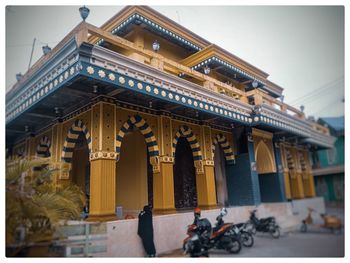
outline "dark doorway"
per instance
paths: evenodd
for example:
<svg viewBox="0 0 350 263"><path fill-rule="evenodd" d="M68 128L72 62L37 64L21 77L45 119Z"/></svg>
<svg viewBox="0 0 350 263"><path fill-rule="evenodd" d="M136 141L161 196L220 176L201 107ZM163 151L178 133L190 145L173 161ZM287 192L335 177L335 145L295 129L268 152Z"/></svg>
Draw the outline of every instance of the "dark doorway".
<svg viewBox="0 0 350 263"><path fill-rule="evenodd" d="M176 146L175 157L175 162L173 170L174 178L175 205L176 208L192 208L197 206L196 182L195 177L195 170L193 157L192 152L190 145L185 137L180 137L178 141Z"/></svg>
<svg viewBox="0 0 350 263"><path fill-rule="evenodd" d="M87 199L87 203L89 207L90 193L90 167L89 154L89 150L87 142L85 135L81 131L78 138L73 151L72 162L72 168L70 172L70 177L72 182L80 187L85 194Z"/></svg>

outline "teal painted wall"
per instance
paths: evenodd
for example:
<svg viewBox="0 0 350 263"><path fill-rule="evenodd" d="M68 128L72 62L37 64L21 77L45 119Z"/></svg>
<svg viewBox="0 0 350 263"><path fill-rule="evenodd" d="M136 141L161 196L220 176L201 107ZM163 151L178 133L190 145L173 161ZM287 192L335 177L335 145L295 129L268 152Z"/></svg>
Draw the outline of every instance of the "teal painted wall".
<svg viewBox="0 0 350 263"><path fill-rule="evenodd" d="M335 166L344 164L344 154L345 156L344 149L344 136L340 136L342 137L338 137L334 145L336 150L336 155L335 162L334 162L330 164L328 158L328 151L330 150L326 150L318 151L318 153L320 164L320 168L323 168L331 166Z"/></svg>

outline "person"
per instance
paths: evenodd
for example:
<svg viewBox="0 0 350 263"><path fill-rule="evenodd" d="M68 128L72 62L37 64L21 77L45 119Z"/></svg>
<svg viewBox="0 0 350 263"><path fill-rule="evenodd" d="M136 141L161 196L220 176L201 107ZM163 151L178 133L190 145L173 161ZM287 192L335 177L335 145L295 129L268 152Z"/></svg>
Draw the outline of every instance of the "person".
<svg viewBox="0 0 350 263"><path fill-rule="evenodd" d="M140 237L142 241L144 248L146 252L149 257L155 257L156 253L156 251L153 239L153 227L152 214L151 207L147 205L143 207L143 211L140 212L138 218L139 218L138 225L138 234Z"/></svg>
<svg viewBox="0 0 350 263"><path fill-rule="evenodd" d="M201 209L197 207L197 208L194 209L194 220L193 224L198 225L199 219L200 221L201 213Z"/></svg>

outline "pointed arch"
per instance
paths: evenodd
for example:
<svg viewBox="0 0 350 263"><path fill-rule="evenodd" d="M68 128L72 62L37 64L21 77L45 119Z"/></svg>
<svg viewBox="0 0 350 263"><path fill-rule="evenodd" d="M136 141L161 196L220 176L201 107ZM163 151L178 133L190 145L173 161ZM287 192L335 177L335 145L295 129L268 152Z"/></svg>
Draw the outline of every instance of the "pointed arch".
<svg viewBox="0 0 350 263"><path fill-rule="evenodd" d="M146 144L149 154L150 157L158 157L159 155L159 148L154 134L151 128L147 123L140 115L136 114L136 115L129 117L129 118L124 124L121 128L116 137L116 145L117 161L118 159L120 154L122 141L126 133L130 131L134 127L138 128L138 129L144 137L146 142Z"/></svg>
<svg viewBox="0 0 350 263"><path fill-rule="evenodd" d="M79 136L81 132L83 133L87 141L89 152L90 154L91 152L91 137L89 132L86 126L83 122L83 121L78 119L74 122L69 130L63 146L62 157L61 156L62 161L66 162L67 163L71 163L73 154L74 148L78 140Z"/></svg>
<svg viewBox="0 0 350 263"><path fill-rule="evenodd" d="M274 157L270 151L269 147L266 144L263 140L260 140L255 150L255 157L257 168L258 173L261 174L265 173L269 173L276 170L275 168Z"/></svg>
<svg viewBox="0 0 350 263"><path fill-rule="evenodd" d="M47 136L43 136L40 140L39 144L37 146L36 151L36 155L38 156L42 156L46 157L51 155L50 151L51 143Z"/></svg>
<svg viewBox="0 0 350 263"><path fill-rule="evenodd" d="M233 164L235 163L235 159L234 154L232 148L226 138L223 134L218 134L214 137L212 147L212 155L214 160L214 157L215 147L218 143L220 145L224 152L225 159L227 164Z"/></svg>
<svg viewBox="0 0 350 263"><path fill-rule="evenodd" d="M196 137L192 131L192 129L185 125L182 125L176 133L175 136L173 140L173 147L172 152L174 159L175 157L175 152L177 143L180 137L183 136L186 138L190 145L192 152L194 161L201 161L202 159L202 154L201 152L199 143Z"/></svg>

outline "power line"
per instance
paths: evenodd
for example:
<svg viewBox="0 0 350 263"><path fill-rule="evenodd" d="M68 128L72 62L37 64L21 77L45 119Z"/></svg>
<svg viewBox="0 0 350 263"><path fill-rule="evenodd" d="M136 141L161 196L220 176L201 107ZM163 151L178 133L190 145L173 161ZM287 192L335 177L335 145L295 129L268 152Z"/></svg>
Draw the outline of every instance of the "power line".
<svg viewBox="0 0 350 263"><path fill-rule="evenodd" d="M332 104L338 101L340 101L342 100L338 97L337 96L334 100L330 101L327 105L323 106L323 108L314 112L308 115L316 115L324 111L325 110L329 110L329 108L328 107L332 105L334 105Z"/></svg>
<svg viewBox="0 0 350 263"><path fill-rule="evenodd" d="M32 42L31 44L19 44L11 45L7 45L6 48L19 47L32 46ZM44 42L38 39L36 40L39 42L41 43L39 44L55 44L59 42L60 41L48 42Z"/></svg>
<svg viewBox="0 0 350 263"><path fill-rule="evenodd" d="M318 100L318 99L323 97L327 94L334 91L337 87L339 87L343 86L343 83L339 83L339 84L330 87L329 86L327 90L320 92L322 91L318 91L318 94L313 94L309 96L302 99L296 103L291 104L292 106L296 106L305 103L307 103L313 100Z"/></svg>
<svg viewBox="0 0 350 263"><path fill-rule="evenodd" d="M297 98L291 101L290 104L294 104L299 103L300 100L313 95L318 92L320 92L320 91L328 88L331 87L339 82L343 81L344 80L344 76L342 76L338 78L337 79L325 84L318 88L313 90L308 93L304 94L304 95Z"/></svg>

